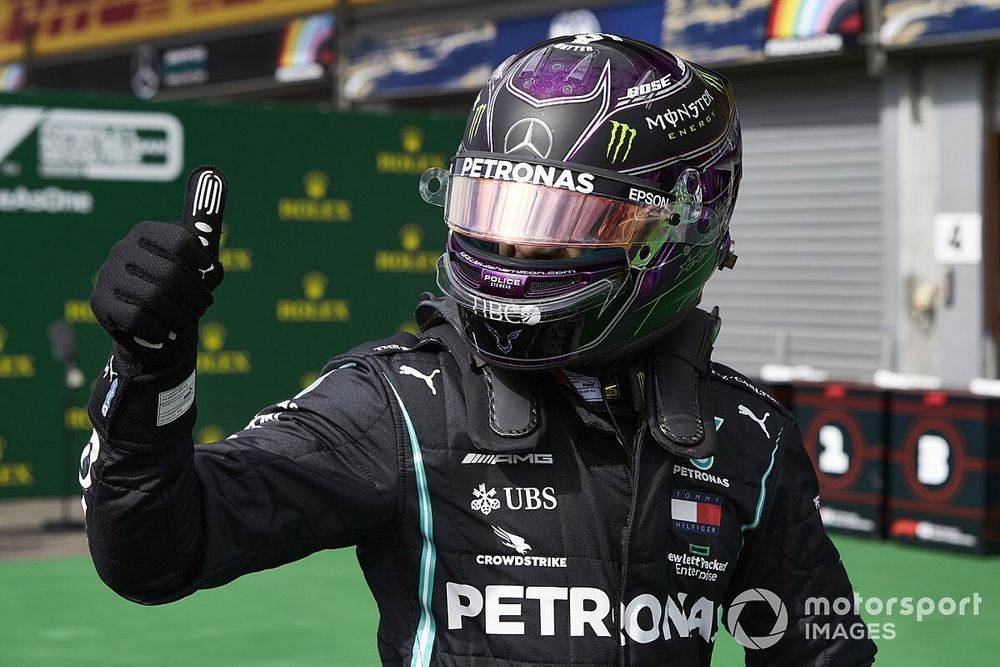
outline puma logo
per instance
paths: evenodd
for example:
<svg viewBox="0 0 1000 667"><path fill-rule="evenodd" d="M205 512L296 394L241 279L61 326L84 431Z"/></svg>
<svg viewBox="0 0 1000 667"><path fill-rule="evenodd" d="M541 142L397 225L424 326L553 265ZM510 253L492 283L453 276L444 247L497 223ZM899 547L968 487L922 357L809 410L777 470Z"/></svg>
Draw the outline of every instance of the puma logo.
<svg viewBox="0 0 1000 667"><path fill-rule="evenodd" d="M201 276L204 281L205 278L207 273L213 271L215 268L214 264L212 264L206 269L198 269L198 271L202 274Z"/></svg>
<svg viewBox="0 0 1000 667"><path fill-rule="evenodd" d="M495 339L499 351L505 354L511 353L514 341L517 339L521 332L521 329L518 329L509 334L508 333L506 344L501 343L499 334L493 327L488 324L486 324L487 329L489 330Z"/></svg>
<svg viewBox="0 0 1000 667"><path fill-rule="evenodd" d="M743 405L739 405L738 410L739 414L749 417L753 421L757 423L768 438L770 438L770 435L765 423L770 414L769 412L766 412L762 418L757 418L755 414L750 409Z"/></svg>
<svg viewBox="0 0 1000 667"><path fill-rule="evenodd" d="M404 365L399 368L399 374L419 378L425 382L433 395L436 395L436 389L433 382L434 377L441 372L440 369L436 369L429 375L425 375L419 371L407 365Z"/></svg>

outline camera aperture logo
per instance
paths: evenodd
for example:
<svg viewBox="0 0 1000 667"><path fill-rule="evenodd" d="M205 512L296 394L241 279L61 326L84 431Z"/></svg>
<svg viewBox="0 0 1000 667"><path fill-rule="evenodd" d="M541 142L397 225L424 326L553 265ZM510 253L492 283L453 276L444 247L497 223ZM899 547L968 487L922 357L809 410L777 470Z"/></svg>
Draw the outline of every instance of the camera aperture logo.
<svg viewBox="0 0 1000 667"><path fill-rule="evenodd" d="M881 597L873 596L863 597L855 593L852 597L827 598L823 597L810 597L805 600L802 609L794 610L799 620L798 631L806 641L855 640L891 640L896 638L896 626L892 619L897 616L914 617L919 624L933 616L979 616L983 597L977 592L963 598L947 597L938 598L905 596ZM725 621L730 634L744 647L755 650L767 649L777 644L788 631L789 618L786 606L777 594L762 588L753 588L740 593L730 605ZM765 630L771 613L775 621L769 630ZM763 629L763 634L751 636L750 632L761 633ZM741 616L748 627L741 625ZM877 618L878 622L871 622L870 618Z"/></svg>
<svg viewBox="0 0 1000 667"><path fill-rule="evenodd" d="M764 588L755 588L744 591L736 597L730 605L726 619L726 625L732 635L740 644L749 649L766 649L776 645L784 635L788 625L788 613L783 601L774 593ZM766 604L774 614L775 620L771 630L763 636L750 636L740 624L739 620L746 606L752 604Z"/></svg>

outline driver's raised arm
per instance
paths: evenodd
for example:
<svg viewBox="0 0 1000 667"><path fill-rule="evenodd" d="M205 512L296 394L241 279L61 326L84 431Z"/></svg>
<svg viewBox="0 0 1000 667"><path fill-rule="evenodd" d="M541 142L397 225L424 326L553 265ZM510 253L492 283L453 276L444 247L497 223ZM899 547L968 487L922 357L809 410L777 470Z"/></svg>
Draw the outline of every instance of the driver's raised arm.
<svg viewBox="0 0 1000 667"><path fill-rule="evenodd" d="M90 413L96 428L81 462L88 537L93 560L103 581L123 597L148 605L173 601L202 588L216 587L241 575L294 561L318 550L362 543L379 538L392 522L399 501L397 435L393 414L379 377L363 365L333 364L310 389L258 412L245 429L216 444L193 445L194 405L169 424L155 425L170 392L184 386L194 369L194 355L154 375L136 374L120 362L119 353L112 358L91 399ZM111 386L118 381L107 415L101 413Z"/></svg>
<svg viewBox="0 0 1000 667"><path fill-rule="evenodd" d="M242 574L279 565L321 549L359 543L376 538L389 526L397 506L397 432L381 379L361 360L332 362L315 384L295 397L262 410L243 431L220 443L194 447L196 364L199 320L214 301L213 293L224 277L219 248L228 185L219 169L205 165L189 175L180 224L143 222L112 247L100 271L90 302L95 318L114 340L113 353L90 398L89 415L95 430L81 458L81 476L90 549L101 578L114 590L128 599L151 604L171 601L204 587L218 586Z"/></svg>

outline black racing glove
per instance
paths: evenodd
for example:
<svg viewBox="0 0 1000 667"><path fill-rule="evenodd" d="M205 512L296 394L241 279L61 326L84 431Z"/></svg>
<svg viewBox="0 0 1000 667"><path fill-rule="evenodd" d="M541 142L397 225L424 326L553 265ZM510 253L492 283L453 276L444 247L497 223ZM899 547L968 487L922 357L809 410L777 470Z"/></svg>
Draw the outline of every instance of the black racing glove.
<svg viewBox="0 0 1000 667"><path fill-rule="evenodd" d="M165 368L182 357L192 354L197 346L199 320L214 301L212 292L223 280L223 268L218 258L223 215L227 193L227 182L218 168L204 166L193 171L188 181L181 223L142 222L135 226L126 237L114 245L100 270L91 298L91 307L98 322L115 340L119 355L122 349L147 372Z"/></svg>

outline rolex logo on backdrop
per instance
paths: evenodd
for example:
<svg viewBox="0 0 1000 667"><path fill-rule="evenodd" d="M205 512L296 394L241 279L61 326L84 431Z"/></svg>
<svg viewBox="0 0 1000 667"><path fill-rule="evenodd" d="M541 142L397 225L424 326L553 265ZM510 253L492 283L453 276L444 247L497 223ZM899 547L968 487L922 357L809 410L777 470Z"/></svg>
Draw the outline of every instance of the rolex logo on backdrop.
<svg viewBox="0 0 1000 667"><path fill-rule="evenodd" d="M248 248L234 247L228 247L229 235L229 226L223 223L220 242L219 259L227 273L236 272L246 272L252 270L253 266L253 261L252 250Z"/></svg>
<svg viewBox="0 0 1000 667"><path fill-rule="evenodd" d="M398 233L401 249L389 250L377 250L374 259L375 271L382 273L435 273L438 259L441 253L436 250L427 250L422 248L424 240L424 229L418 224L406 224L399 228Z"/></svg>
<svg viewBox="0 0 1000 667"><path fill-rule="evenodd" d="M350 302L344 299L326 298L329 281L326 275L318 271L310 271L302 276L301 283L304 299L279 299L276 304L276 320L280 322L345 322L351 320Z"/></svg>
<svg viewBox="0 0 1000 667"><path fill-rule="evenodd" d="M24 379L34 377L36 373L33 355L7 352L7 347L11 336L9 331L0 325L0 379Z"/></svg>
<svg viewBox="0 0 1000 667"><path fill-rule="evenodd" d="M7 449L7 442L5 438L0 435L0 488L21 487L26 487L34 485L33 468L31 463L23 462L5 462L4 459Z"/></svg>
<svg viewBox="0 0 1000 667"><path fill-rule="evenodd" d="M200 348L197 361L197 370L199 375L236 375L248 373L252 370L250 352L243 350L229 350L225 349L228 332L224 326L217 322L207 322L202 324L199 331Z"/></svg>
<svg viewBox="0 0 1000 667"><path fill-rule="evenodd" d="M442 168L446 167L446 159L444 155L439 153L427 153L421 152L424 146L425 136L424 130L417 126L409 125L400 129L399 136L402 151L381 150L377 152L375 161L377 172L381 174L409 175L418 176L422 174L429 168L435 167Z"/></svg>
<svg viewBox="0 0 1000 667"><path fill-rule="evenodd" d="M330 178L326 173L319 171L310 171L304 175L302 181L305 198L281 198L278 203L278 217L281 221L304 222L348 222L353 219L352 202L346 199L328 198L328 192L331 182Z"/></svg>

